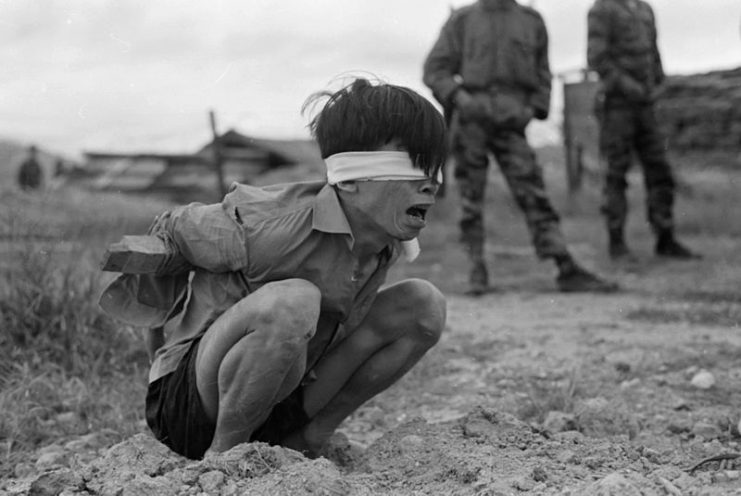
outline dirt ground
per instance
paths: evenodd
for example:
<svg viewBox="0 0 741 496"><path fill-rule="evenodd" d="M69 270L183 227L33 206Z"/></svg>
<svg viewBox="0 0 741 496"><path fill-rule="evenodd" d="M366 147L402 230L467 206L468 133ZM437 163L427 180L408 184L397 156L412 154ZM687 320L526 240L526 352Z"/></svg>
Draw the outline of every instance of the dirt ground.
<svg viewBox="0 0 741 496"><path fill-rule="evenodd" d="M36 485L52 492L32 492L30 482L5 487L9 494L59 494L55 489L66 488L69 494L119 494L114 489L129 488L124 494L280 494L513 495L517 494L628 495L700 495L741 494L738 421L740 416L741 338L737 323L741 317L741 299L737 293L715 294L699 291L689 297L667 296L676 277L699 281L708 269L708 261L651 264L652 285L645 274L625 274L626 291L617 295L564 295L549 291L524 291L493 294L477 299L451 294L448 304L448 328L437 348L404 380L361 408L343 427L340 435L323 459L310 461L291 451L259 445L241 447L229 456L193 464L158 449L146 433L104 452L100 460L77 448L78 465L46 472L46 477L32 478ZM705 463L692 470L700 461L723 454L727 459Z"/></svg>
<svg viewBox="0 0 741 496"><path fill-rule="evenodd" d="M449 331L426 366L435 371L411 377L408 388L391 390L384 398L362 409L346 429L349 437L366 443L375 423L411 422L399 433L380 439L386 451L401 453L401 466L427 462L441 474L452 467L473 479L469 494L496 494L494 487L502 494L559 494L616 473L628 477L640 475L633 488L605 494L651 494L649 487L672 494L672 485L685 495L715 489L717 494L730 494L740 483L734 461L708 463L689 474L688 469L708 456L738 452L739 393L736 386L740 377L738 324L741 298L700 293L694 299L670 299L652 294L637 276L634 288L618 296L519 293L488 296L480 300L450 297ZM735 309L725 325L693 323L682 315L718 312L725 317L732 304ZM406 450L428 456L404 463ZM670 280L671 263L656 269ZM710 387L700 381L707 371L715 381ZM582 494L598 494L593 486ZM393 418L394 406L404 413ZM427 420L415 424L415 417Z"/></svg>
<svg viewBox="0 0 741 496"><path fill-rule="evenodd" d="M550 268L536 261L523 237L500 232L500 242L489 247L493 278L499 291L475 299L462 294L466 277L462 255L455 250L435 250L455 232L441 232L422 241L427 253L420 266L401 267L393 277L426 276L443 286L448 297L448 326L439 344L404 379L359 409L343 426L323 458L309 461L293 451L259 445L244 445L222 455L199 462L189 462L165 451L144 432L111 448L103 443L60 448L68 462L42 464L29 476L0 486L6 494L126 494L499 495L741 495L741 389L741 262L737 235L689 233L683 238L706 256L701 260L684 262L659 260L652 255L649 235L634 232L640 263L627 266L612 264L603 257L603 242L578 233L580 229L598 230L595 219L564 221L578 259L620 283L623 291L608 295L557 293ZM442 221L454 214L439 213ZM717 176L727 184L730 176Z"/></svg>

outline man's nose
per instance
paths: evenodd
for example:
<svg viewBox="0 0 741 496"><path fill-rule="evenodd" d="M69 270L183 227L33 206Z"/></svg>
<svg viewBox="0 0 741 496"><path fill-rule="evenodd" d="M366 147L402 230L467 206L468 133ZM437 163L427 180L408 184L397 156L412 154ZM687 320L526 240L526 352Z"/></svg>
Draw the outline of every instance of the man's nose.
<svg viewBox="0 0 741 496"><path fill-rule="evenodd" d="M433 180L428 180L426 181L425 181L420 190L422 193L429 194L433 196L435 196L440 186L438 183L431 181Z"/></svg>

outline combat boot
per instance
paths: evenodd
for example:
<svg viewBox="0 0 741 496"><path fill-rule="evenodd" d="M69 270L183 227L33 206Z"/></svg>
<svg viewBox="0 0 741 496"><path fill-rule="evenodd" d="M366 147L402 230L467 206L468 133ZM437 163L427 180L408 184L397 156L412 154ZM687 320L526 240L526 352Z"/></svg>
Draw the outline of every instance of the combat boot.
<svg viewBox="0 0 741 496"><path fill-rule="evenodd" d="M659 234L655 248L655 252L657 256L683 260L700 259L701 255L695 253L678 241L676 239L671 231L667 231Z"/></svg>
<svg viewBox="0 0 741 496"><path fill-rule="evenodd" d="M577 264L574 263L567 267L560 269L556 282L558 287L561 292L586 292L609 293L617 291L619 287L616 283L604 280L588 271Z"/></svg>
<svg viewBox="0 0 741 496"><path fill-rule="evenodd" d="M638 259L631 251L628 247L625 241L622 229L618 230L609 229L609 243L608 252L610 257L613 261L620 262L637 263Z"/></svg>
<svg viewBox="0 0 741 496"><path fill-rule="evenodd" d="M472 263L471 269L469 275L469 287L465 294L472 296L479 296L491 291L488 282L488 273L486 265L483 259L475 259Z"/></svg>

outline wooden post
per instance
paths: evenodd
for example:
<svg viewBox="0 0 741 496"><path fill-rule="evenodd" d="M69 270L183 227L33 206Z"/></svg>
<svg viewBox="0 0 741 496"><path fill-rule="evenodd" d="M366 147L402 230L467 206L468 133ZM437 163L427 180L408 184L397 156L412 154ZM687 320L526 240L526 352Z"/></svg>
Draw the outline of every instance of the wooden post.
<svg viewBox="0 0 741 496"><path fill-rule="evenodd" d="M567 183L569 193L575 193L578 188L577 186L578 182L575 174L574 155L575 157L574 143L574 139L572 131L572 120L569 96L569 84L564 77L560 77L563 94L563 105L562 128L563 145Z"/></svg>
<svg viewBox="0 0 741 496"><path fill-rule="evenodd" d="M223 162L223 157L221 149L220 137L217 130L215 114L213 110L209 110L210 123L213 136L213 160L217 175L219 199L222 199L226 193L226 187L224 179Z"/></svg>

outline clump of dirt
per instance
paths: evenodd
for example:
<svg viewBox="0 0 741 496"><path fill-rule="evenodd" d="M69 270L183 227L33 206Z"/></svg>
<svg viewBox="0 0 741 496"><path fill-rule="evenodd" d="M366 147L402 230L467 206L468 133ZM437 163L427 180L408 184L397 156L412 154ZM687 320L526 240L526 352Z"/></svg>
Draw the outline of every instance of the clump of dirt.
<svg viewBox="0 0 741 496"><path fill-rule="evenodd" d="M174 454L147 434L139 434L106 450L96 461L63 468L50 468L40 474L7 482L2 489L9 495L125 495L129 494L188 495L205 494L226 496L248 494L275 495L310 495L447 494L454 495L569 494L575 496L693 494L699 495L730 494L738 484L732 469L712 475L706 471L693 472L663 465L657 452L631 443L625 435L591 437L575 430L550 433L497 410L477 408L459 420L432 424L420 418L409 421L388 432L364 450L359 450L342 436L336 436L325 456L311 461L293 450L256 443L244 444L200 461L192 461ZM600 401L598 407L591 409L587 425L609 424L614 414Z"/></svg>

